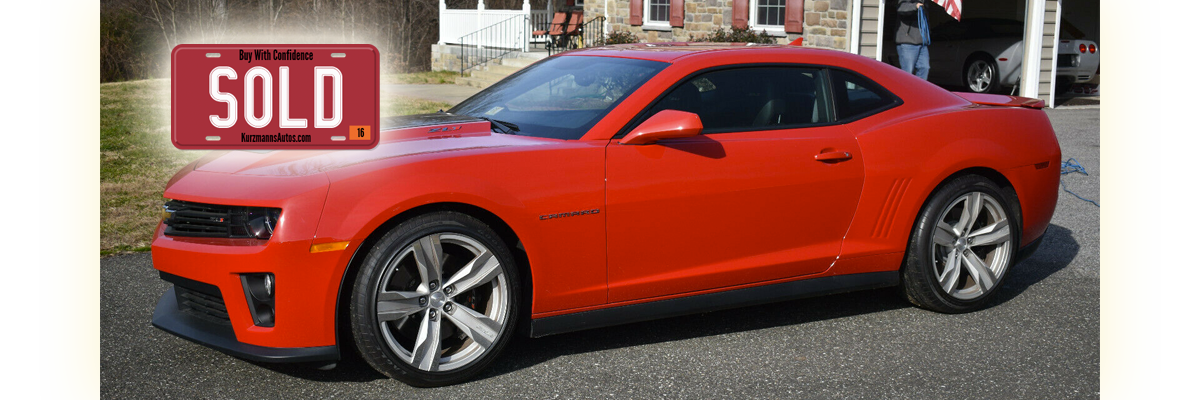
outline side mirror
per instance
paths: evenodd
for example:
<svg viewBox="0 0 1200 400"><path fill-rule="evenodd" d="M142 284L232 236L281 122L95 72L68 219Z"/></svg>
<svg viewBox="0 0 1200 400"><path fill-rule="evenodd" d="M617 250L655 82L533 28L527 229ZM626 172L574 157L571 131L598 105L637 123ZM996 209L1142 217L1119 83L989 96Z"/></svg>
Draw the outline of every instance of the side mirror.
<svg viewBox="0 0 1200 400"><path fill-rule="evenodd" d="M675 110L662 110L639 125L618 142L624 145L639 145L652 144L664 139L692 137L699 135L703 127L699 116L693 113Z"/></svg>

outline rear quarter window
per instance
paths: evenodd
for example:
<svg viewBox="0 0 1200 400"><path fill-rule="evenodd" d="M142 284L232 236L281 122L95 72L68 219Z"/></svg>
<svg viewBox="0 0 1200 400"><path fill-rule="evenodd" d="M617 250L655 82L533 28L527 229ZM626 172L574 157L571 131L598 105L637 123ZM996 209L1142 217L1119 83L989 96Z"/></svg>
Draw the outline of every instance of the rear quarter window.
<svg viewBox="0 0 1200 400"><path fill-rule="evenodd" d="M883 111L899 103L898 98L893 94L874 82L859 75L836 69L831 69L830 75L834 97L835 96L837 120L842 121L857 119Z"/></svg>

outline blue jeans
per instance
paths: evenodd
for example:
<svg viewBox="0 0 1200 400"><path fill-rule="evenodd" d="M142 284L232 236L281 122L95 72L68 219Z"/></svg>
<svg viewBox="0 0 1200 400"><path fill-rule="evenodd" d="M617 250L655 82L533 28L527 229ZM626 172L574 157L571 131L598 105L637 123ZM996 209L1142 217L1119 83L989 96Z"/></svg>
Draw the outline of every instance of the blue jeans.
<svg viewBox="0 0 1200 400"><path fill-rule="evenodd" d="M898 44L897 48L900 64L900 68L921 78L927 80L930 68L929 57L929 49L927 45L904 44Z"/></svg>

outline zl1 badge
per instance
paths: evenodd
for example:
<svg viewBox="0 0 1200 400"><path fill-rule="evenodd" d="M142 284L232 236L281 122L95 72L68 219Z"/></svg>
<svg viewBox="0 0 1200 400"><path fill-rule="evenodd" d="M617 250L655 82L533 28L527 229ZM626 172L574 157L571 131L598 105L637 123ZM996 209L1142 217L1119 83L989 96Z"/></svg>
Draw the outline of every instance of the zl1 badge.
<svg viewBox="0 0 1200 400"><path fill-rule="evenodd" d="M377 146L379 122L379 53L373 45L178 45L172 52L171 132L173 145L181 149L368 149Z"/></svg>

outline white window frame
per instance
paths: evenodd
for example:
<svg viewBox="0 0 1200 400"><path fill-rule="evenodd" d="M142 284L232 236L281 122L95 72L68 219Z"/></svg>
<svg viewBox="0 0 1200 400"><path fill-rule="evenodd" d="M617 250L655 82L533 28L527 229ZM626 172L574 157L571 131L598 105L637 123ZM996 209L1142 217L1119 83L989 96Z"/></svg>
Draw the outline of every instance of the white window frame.
<svg viewBox="0 0 1200 400"><path fill-rule="evenodd" d="M671 12L670 7L670 1L668 0L668 10L666 14L666 19L662 21L654 21L650 19L651 15L650 10L651 0L643 0L643 21L642 30L669 31L673 30L670 24L670 16Z"/></svg>
<svg viewBox="0 0 1200 400"><path fill-rule="evenodd" d="M769 35L774 36L783 37L787 36L784 25L760 25L756 23L757 19L757 11L759 4L759 0L751 0L750 2L748 20L748 26L751 30L756 32L764 29ZM783 12L786 12L786 1L784 1L784 5ZM786 21L786 14L783 19Z"/></svg>

